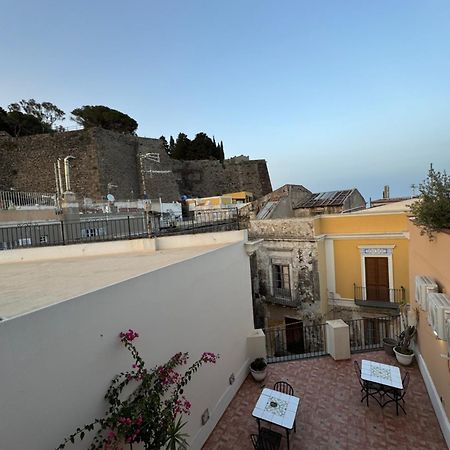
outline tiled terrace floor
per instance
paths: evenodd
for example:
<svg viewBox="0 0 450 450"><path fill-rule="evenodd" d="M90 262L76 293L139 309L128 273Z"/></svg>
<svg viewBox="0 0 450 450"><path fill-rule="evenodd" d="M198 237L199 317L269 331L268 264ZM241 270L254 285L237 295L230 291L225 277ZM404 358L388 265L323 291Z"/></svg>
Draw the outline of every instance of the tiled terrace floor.
<svg viewBox="0 0 450 450"><path fill-rule="evenodd" d="M400 366L402 377L406 369L410 373L411 379L408 391L405 397L407 416L401 410L396 417L395 404L391 403L382 409L372 398L369 402L369 407L360 402L360 388L353 367L353 360L367 359L398 366L397 360L381 351L352 355L352 360L335 362L331 357L314 358L269 365L268 375L262 383L257 383L249 375L243 384L204 446L202 450L251 450L250 433L257 433L257 424L251 413L263 386L272 387L275 381L286 380L294 387L295 394L301 398L300 406L297 415L297 433L290 432L291 450L359 449L368 450L378 449L383 450L393 449L398 450L443 450L447 448L418 367L416 363L407 368ZM281 432L283 436L281 449L287 448L284 430L272 425L272 429ZM263 426L269 425L262 422Z"/></svg>

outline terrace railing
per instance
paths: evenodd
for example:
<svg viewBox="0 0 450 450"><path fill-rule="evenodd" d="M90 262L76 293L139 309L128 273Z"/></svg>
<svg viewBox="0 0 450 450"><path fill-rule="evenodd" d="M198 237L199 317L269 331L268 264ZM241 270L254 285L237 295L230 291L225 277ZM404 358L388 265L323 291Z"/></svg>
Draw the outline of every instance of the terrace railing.
<svg viewBox="0 0 450 450"><path fill-rule="evenodd" d="M349 325L350 341L350 348L352 353L365 351L383 349L383 338L387 337L397 339L397 338L401 331L401 325L400 314L392 316L346 320L344 321Z"/></svg>
<svg viewBox="0 0 450 450"><path fill-rule="evenodd" d="M286 361L314 357L322 356L327 354L326 347L326 324L321 324L305 326L300 322L265 329L267 358L269 363Z"/></svg>
<svg viewBox="0 0 450 450"><path fill-rule="evenodd" d="M126 216L119 218L111 218L107 217L73 222L64 221L39 224L25 224L17 226L4 227L0 227L0 250L34 247L53 246L92 242L132 239L148 237L148 230L145 215L139 216Z"/></svg>
<svg viewBox="0 0 450 450"><path fill-rule="evenodd" d="M267 359L269 363L279 362L327 355L326 336L326 323L304 326L302 322L298 322L264 329L266 344ZM400 315L364 319L344 320L349 325L350 343L351 353L383 349L383 338L388 337L396 339L401 331Z"/></svg>
<svg viewBox="0 0 450 450"><path fill-rule="evenodd" d="M177 219L171 218L166 218L159 216L150 217L149 223L152 236L165 236L181 234L191 234L238 230L244 228L244 223L240 220L239 211L235 208L231 209L203 210L198 214L196 214L189 218L181 218Z"/></svg>
<svg viewBox="0 0 450 450"><path fill-rule="evenodd" d="M20 208L41 207L56 208L57 204L56 199L56 194L48 193L25 192L13 191L0 191L0 209L6 210L7 209Z"/></svg>
<svg viewBox="0 0 450 450"><path fill-rule="evenodd" d="M153 217L147 218L146 214L117 216L112 217L104 215L87 219L81 215L80 221L55 221L38 224L26 223L19 225L0 227L0 250L4 250L31 247L36 247L62 245L91 242L120 240L183 234L189 234L237 230L241 229L245 224L240 220L236 210L226 210L224 211L216 211L212 214L199 216L188 220Z"/></svg>

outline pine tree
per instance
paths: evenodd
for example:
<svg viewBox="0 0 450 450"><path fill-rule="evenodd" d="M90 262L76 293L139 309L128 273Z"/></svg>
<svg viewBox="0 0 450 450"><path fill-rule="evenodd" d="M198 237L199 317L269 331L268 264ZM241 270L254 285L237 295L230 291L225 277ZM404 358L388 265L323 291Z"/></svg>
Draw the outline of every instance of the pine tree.
<svg viewBox="0 0 450 450"><path fill-rule="evenodd" d="M169 144L169 151L168 153L170 157L174 152L175 148L175 142L172 135L171 137L170 135Z"/></svg>
<svg viewBox="0 0 450 450"><path fill-rule="evenodd" d="M419 189L420 193L418 201L411 206L411 211L415 218L415 224L421 228L422 232L426 232L430 238L437 232L442 229L450 229L450 177L445 171L441 172L437 171L430 165L427 179L419 185Z"/></svg>
<svg viewBox="0 0 450 450"><path fill-rule="evenodd" d="M162 145L167 154L171 155L170 154L170 150L169 145L164 135L163 135L159 138L161 142L162 140Z"/></svg>

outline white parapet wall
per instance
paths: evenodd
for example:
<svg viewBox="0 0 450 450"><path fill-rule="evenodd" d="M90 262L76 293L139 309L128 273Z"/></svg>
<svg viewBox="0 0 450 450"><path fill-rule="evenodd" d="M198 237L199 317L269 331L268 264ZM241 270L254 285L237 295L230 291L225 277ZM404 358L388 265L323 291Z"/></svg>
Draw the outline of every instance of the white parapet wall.
<svg viewBox="0 0 450 450"><path fill-rule="evenodd" d="M247 339L248 349L248 355L251 361L257 358L267 358L266 340L264 332L262 329L256 329L249 335Z"/></svg>
<svg viewBox="0 0 450 450"><path fill-rule="evenodd" d="M164 363L176 352L189 352L193 361L206 351L220 353L218 364L204 366L194 376L185 394L193 404L186 429L190 436L189 443L194 450L201 447L248 373L249 359L247 337L253 333L253 324L249 262L244 247L245 233L240 233L231 243L196 256L41 309L0 322L0 448L11 450L45 450L56 448L68 434L99 416L105 411L104 395L112 378L119 372L129 369L132 362L127 352L119 342L118 332L131 328L139 331L140 337L136 343L148 367ZM201 416L207 408L210 420L202 427ZM84 441L68 448L84 449L89 446Z"/></svg>

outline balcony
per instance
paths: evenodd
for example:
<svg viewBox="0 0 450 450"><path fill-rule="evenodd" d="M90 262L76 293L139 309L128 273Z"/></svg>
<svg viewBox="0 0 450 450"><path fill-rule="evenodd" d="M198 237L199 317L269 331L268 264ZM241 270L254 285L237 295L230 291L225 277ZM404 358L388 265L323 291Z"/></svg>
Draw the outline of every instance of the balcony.
<svg viewBox="0 0 450 450"><path fill-rule="evenodd" d="M274 296L267 296L264 302L287 307L294 307L292 308L298 307L300 303L299 300L296 300L291 297L289 291L289 295L283 295L282 293L274 292ZM276 291L281 291L281 289L277 289Z"/></svg>
<svg viewBox="0 0 450 450"><path fill-rule="evenodd" d="M382 308L398 309L400 303L406 302L406 289L402 286L397 289L390 289L378 286L371 286L367 287L354 285L354 298L355 304L363 307Z"/></svg>
<svg viewBox="0 0 450 450"><path fill-rule="evenodd" d="M382 351L353 354L351 360L335 361L329 356L273 364L269 365L268 375L262 384L256 382L249 376L245 381L204 445L202 450L213 450L230 449L251 450L250 433L257 433L257 424L251 413L263 386L272 387L276 381L286 380L293 386L295 393L301 400L296 419L296 433L290 433L290 448L296 450L319 449L400 449L413 448L417 450L442 450L447 448L418 367L414 365L407 368L400 367L402 376L406 369L410 374L411 379L405 399L407 416L402 413L396 417L395 405L388 405L383 409L371 399L368 407L360 402L360 387L354 371L353 361L367 359L397 366L395 358L389 356ZM272 425L273 430L282 433L283 437L281 445L282 450L287 448L284 430Z"/></svg>

